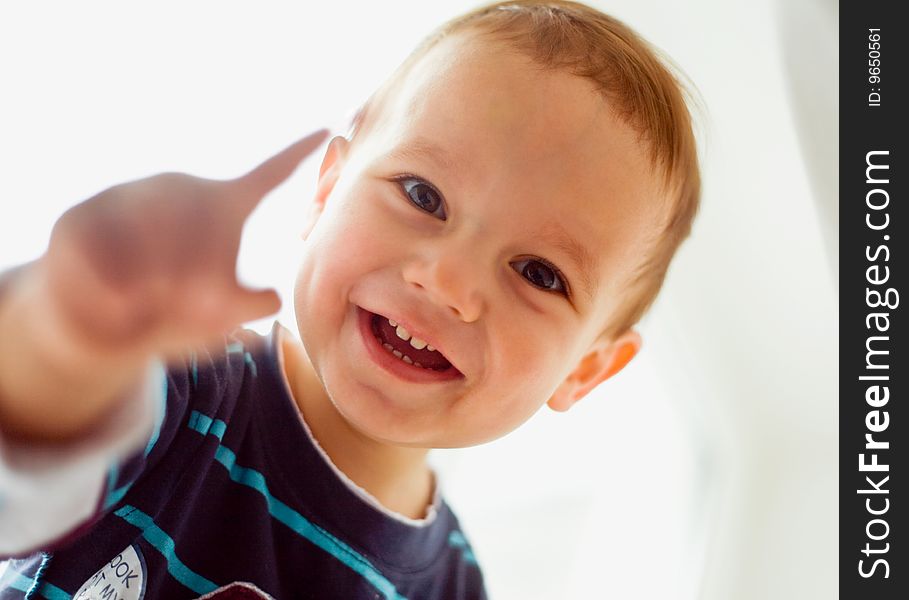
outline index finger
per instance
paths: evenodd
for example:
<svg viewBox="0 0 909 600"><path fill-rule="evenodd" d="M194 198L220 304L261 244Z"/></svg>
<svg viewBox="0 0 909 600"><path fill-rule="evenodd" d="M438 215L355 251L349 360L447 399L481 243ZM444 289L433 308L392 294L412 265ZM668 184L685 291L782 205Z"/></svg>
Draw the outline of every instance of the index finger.
<svg viewBox="0 0 909 600"><path fill-rule="evenodd" d="M241 185L251 196L253 200L257 201L271 190L287 179L301 162L317 148L321 145L330 132L326 129L320 129L299 140L271 157L244 175L234 181Z"/></svg>

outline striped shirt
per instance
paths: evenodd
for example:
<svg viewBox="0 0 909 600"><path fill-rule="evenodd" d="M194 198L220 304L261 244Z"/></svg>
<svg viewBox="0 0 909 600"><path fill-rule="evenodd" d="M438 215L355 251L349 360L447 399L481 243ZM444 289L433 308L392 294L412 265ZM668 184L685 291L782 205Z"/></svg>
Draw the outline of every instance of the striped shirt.
<svg viewBox="0 0 909 600"><path fill-rule="evenodd" d="M159 374L159 397L163 407L147 445L108 470L94 515L67 536L23 558L11 560L0 579L0 600L15 598L139 599L143 598L486 599L481 572L455 515L438 493L428 516L422 520L408 520L385 511L335 469L311 435L288 390L278 361L279 332L277 323L267 337L243 329L226 336L224 353L197 352Z"/></svg>

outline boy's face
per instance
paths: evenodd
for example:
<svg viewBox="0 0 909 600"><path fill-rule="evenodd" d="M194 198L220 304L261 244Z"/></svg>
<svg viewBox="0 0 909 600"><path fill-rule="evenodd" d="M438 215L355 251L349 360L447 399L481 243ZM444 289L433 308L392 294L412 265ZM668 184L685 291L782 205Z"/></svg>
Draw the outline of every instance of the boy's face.
<svg viewBox="0 0 909 600"><path fill-rule="evenodd" d="M460 34L444 40L419 61L373 114L368 134L352 148L340 137L329 146L320 176L313 219L295 293L297 321L308 356L334 406L352 427L374 439L405 446L459 447L495 439L516 428L547 402L562 410L621 367L635 353L640 338L633 332L612 343L597 338L609 316L626 298L621 285L640 258L644 240L658 217L656 189L644 148L630 128L620 122L586 79L542 69L505 47ZM386 337L390 330L388 316L438 349L454 367L444 373L413 366L387 351L375 335L376 325ZM409 356L425 356L426 348Z"/></svg>

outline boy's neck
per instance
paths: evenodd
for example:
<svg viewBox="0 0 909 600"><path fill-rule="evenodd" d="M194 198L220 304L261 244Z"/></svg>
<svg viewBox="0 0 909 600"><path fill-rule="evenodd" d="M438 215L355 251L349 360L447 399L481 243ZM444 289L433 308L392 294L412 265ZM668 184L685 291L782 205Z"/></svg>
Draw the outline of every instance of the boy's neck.
<svg viewBox="0 0 909 600"><path fill-rule="evenodd" d="M316 440L337 468L356 484L365 490L387 509L413 519L424 518L432 502L434 490L433 475L426 462L428 449L399 447L375 441L351 427L335 408L326 393L301 345L289 331L280 336L280 348L283 355L282 366L293 398Z"/></svg>

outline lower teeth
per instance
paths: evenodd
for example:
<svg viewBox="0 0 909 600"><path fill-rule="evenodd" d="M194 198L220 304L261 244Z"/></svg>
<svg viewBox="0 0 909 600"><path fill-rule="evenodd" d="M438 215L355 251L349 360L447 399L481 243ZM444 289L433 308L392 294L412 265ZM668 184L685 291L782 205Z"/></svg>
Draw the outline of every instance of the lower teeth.
<svg viewBox="0 0 909 600"><path fill-rule="evenodd" d="M438 368L422 365L421 363L413 361L409 356L405 355L393 347L390 343L383 341L379 334L376 321L375 321L378 317L374 315L372 324L373 334L385 349L406 363L421 368L438 372L442 372L447 370L447 367L443 368Z"/></svg>
<svg viewBox="0 0 909 600"><path fill-rule="evenodd" d="M386 342L382 344L382 347L389 351L398 358L404 362L421 368L425 368L429 369L429 367L424 367L420 362L415 362L408 356L395 349L391 344ZM431 369L437 371L439 369Z"/></svg>

